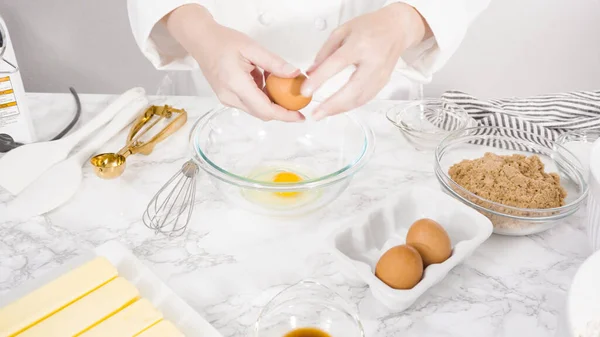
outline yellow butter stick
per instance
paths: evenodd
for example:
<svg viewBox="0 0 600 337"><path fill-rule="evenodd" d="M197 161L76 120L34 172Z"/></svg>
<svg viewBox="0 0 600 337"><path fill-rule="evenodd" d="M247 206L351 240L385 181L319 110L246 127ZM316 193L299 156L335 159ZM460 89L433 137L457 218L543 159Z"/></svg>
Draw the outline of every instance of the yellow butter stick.
<svg viewBox="0 0 600 337"><path fill-rule="evenodd" d="M169 320L163 320L158 323L154 325L140 334L134 337L185 337L184 334L179 331Z"/></svg>
<svg viewBox="0 0 600 337"><path fill-rule="evenodd" d="M19 334L18 337L59 337L76 336L100 323L105 319L121 310L139 298L139 292L134 286L122 277L117 278L47 318Z"/></svg>
<svg viewBox="0 0 600 337"><path fill-rule="evenodd" d="M98 257L86 263L57 278L45 285L0 309L0 337L11 337L49 316L93 291L116 277L118 273L115 267L104 257Z"/></svg>
<svg viewBox="0 0 600 337"><path fill-rule="evenodd" d="M130 337L134 336L158 322L163 318L162 314L146 299L140 299L82 334L78 337Z"/></svg>

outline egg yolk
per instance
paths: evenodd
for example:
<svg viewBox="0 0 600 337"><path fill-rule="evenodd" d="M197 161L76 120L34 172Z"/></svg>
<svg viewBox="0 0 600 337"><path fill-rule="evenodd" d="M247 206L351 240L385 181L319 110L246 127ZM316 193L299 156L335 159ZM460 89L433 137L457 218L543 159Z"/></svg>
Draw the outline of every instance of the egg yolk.
<svg viewBox="0 0 600 337"><path fill-rule="evenodd" d="M290 172L280 172L274 176L273 181L275 183L296 183L302 181L302 178L298 175L294 173ZM275 192L278 196L285 197L293 197L297 196L300 192Z"/></svg>

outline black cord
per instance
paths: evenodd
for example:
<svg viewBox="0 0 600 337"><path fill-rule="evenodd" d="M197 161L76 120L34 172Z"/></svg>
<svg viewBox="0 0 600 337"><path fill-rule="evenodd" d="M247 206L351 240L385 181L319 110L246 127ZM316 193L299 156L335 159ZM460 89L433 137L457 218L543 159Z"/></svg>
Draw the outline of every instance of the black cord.
<svg viewBox="0 0 600 337"><path fill-rule="evenodd" d="M82 109L80 99L75 89L71 87L69 89L71 93L72 93L76 103L76 113L74 117L67 127L61 131L58 135L51 139L52 141L60 139L66 135L75 125L79 121L81 114ZM11 136L7 134L0 134L0 153L4 153L23 145L23 143L15 142Z"/></svg>
<svg viewBox="0 0 600 337"><path fill-rule="evenodd" d="M51 140L57 140L63 137L64 136L73 128L80 118L81 112L81 104L80 99L76 91L73 87L70 87L69 89L71 93L72 93L76 103L76 115L68 126Z"/></svg>

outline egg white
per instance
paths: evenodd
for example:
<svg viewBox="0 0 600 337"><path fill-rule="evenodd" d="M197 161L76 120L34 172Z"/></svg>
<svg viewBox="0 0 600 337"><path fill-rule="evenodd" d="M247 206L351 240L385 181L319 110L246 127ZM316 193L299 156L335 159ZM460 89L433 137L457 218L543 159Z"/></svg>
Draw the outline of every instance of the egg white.
<svg viewBox="0 0 600 337"><path fill-rule="evenodd" d="M295 196L280 196L277 192L256 190L257 189L243 189L242 194L244 198L258 206L276 210L283 210L301 207L319 198L321 194L319 190L297 191ZM267 182L273 182L276 175L282 172L288 172L296 174L304 180L311 179L311 172L305 168L294 165L284 165L278 163L262 165L254 169L247 175L249 179Z"/></svg>

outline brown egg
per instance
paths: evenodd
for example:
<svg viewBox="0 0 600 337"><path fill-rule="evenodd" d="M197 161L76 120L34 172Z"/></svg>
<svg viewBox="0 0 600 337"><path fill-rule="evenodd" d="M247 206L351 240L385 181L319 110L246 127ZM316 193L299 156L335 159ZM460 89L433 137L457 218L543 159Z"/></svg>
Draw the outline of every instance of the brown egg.
<svg viewBox="0 0 600 337"><path fill-rule="evenodd" d="M432 264L441 263L450 257L452 250L451 241L445 229L440 224L433 220L429 219L420 219L411 225L406 238L406 244L410 245L416 249L422 257L425 267Z"/></svg>
<svg viewBox="0 0 600 337"><path fill-rule="evenodd" d="M306 107L311 101L313 97L308 97L302 96L300 92L302 84L306 80L306 76L300 75L294 78L281 78L270 74L266 80L266 92L270 99L275 103L289 110L296 111Z"/></svg>
<svg viewBox="0 0 600 337"><path fill-rule="evenodd" d="M423 265L422 260L417 250L410 246L406 245L400 245L392 248L385 252L376 265L375 275L383 282L394 289L411 289L421 280L423 273Z"/></svg>

